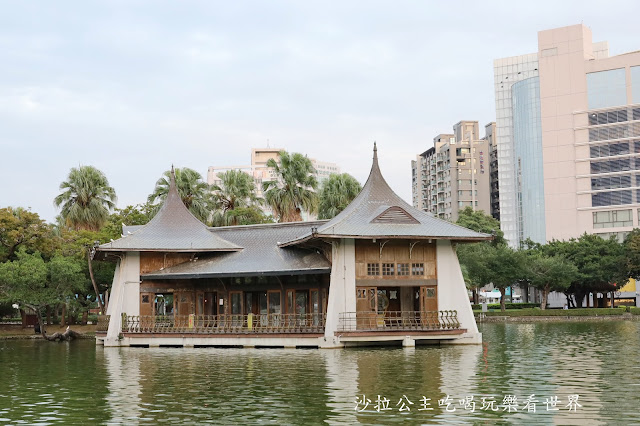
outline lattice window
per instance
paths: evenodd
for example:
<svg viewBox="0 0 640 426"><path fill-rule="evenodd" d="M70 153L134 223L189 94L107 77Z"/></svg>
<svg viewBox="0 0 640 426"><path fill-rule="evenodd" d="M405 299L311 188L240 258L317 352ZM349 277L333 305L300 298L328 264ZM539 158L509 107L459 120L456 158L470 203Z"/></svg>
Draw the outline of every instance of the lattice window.
<svg viewBox="0 0 640 426"><path fill-rule="evenodd" d="M380 265L377 263L368 263L367 266L367 275L372 276L379 276L380 274Z"/></svg>
<svg viewBox="0 0 640 426"><path fill-rule="evenodd" d="M409 264L407 263L398 263L397 266L397 275L400 276L408 276L409 274Z"/></svg>
<svg viewBox="0 0 640 426"><path fill-rule="evenodd" d="M413 263L412 266L412 275L420 276L424 275L424 263Z"/></svg>
<svg viewBox="0 0 640 426"><path fill-rule="evenodd" d="M382 266L382 275L385 276L390 276L395 275L395 264L393 263L383 263Z"/></svg>

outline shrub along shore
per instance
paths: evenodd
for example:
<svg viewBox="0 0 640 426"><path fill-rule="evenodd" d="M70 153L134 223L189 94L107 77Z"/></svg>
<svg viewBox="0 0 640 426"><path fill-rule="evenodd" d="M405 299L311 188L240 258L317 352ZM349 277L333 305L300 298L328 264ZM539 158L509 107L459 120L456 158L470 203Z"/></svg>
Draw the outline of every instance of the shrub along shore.
<svg viewBox="0 0 640 426"><path fill-rule="evenodd" d="M640 308L634 307L623 306L616 308L588 308L566 309L553 309L541 310L538 308L532 308L514 309L503 311L495 310L483 312L474 308L474 314L477 320L491 322L496 322L512 320L533 321L563 320L570 319L579 320L602 319L621 319L640 320Z"/></svg>

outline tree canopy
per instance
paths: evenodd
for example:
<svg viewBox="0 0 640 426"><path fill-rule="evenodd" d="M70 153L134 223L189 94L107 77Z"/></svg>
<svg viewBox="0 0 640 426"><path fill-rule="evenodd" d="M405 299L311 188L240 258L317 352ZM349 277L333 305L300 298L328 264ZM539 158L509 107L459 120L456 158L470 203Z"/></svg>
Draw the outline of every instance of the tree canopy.
<svg viewBox="0 0 640 426"><path fill-rule="evenodd" d="M175 174L176 188L184 204L194 216L204 223L208 223L213 209L213 200L211 191L209 185L203 181L201 174L194 170L186 167L184 168L175 168ZM170 187L171 171L169 170L164 172L162 177L156 182L154 190L149 196L147 200L149 204L155 204L155 208L151 211L151 216L155 215L166 198Z"/></svg>
<svg viewBox="0 0 640 426"><path fill-rule="evenodd" d="M310 159L299 153L289 153L282 150L279 154L279 163L272 159L267 160L267 166L273 169L276 177L273 181L263 182L263 191L266 204L271 207L278 222L302 221L302 211L310 213L316 213L318 205L318 197L316 192L318 185L317 180L314 175L315 170Z"/></svg>
<svg viewBox="0 0 640 426"><path fill-rule="evenodd" d="M59 189L64 191L54 199L54 205L61 208L61 216L66 226L76 229L98 230L106 223L110 210L115 207L116 197L115 190L111 187L105 175L99 170L92 166L80 166L71 170L66 181L61 183Z"/></svg>
<svg viewBox="0 0 640 426"><path fill-rule="evenodd" d="M319 198L318 219L330 219L334 217L347 207L357 196L362 189L360 183L352 176L346 173L340 174L331 174L327 180L325 180L320 191Z"/></svg>
<svg viewBox="0 0 640 426"><path fill-rule="evenodd" d="M213 197L217 210L214 214L213 219L213 225L220 226L239 225L244 224L263 223L269 219L260 210L259 205L263 204L263 200L257 197L255 184L253 178L248 174L239 170L230 170L217 175L221 182L219 185L212 185Z"/></svg>

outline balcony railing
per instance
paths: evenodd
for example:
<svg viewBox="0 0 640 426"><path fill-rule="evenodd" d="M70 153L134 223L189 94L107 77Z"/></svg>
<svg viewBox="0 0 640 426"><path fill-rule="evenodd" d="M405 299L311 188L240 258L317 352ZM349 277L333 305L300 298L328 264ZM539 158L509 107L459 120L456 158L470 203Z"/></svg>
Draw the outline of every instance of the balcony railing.
<svg viewBox="0 0 640 426"><path fill-rule="evenodd" d="M444 330L455 330L460 329L460 324L457 318L457 311L453 310L444 310L442 311L390 311L383 314L379 314L375 312L351 312L341 313L339 319L339 331L421 331Z"/></svg>
<svg viewBox="0 0 640 426"><path fill-rule="evenodd" d="M128 316L123 313L122 324L122 333L182 333L205 334L251 334L258 333L262 334L275 333L324 333L326 314L276 314L220 315L187 315L165 316Z"/></svg>
<svg viewBox="0 0 640 426"><path fill-rule="evenodd" d="M106 333L108 330L109 323L110 319L110 315L100 315L99 314L96 328L96 332L102 333Z"/></svg>

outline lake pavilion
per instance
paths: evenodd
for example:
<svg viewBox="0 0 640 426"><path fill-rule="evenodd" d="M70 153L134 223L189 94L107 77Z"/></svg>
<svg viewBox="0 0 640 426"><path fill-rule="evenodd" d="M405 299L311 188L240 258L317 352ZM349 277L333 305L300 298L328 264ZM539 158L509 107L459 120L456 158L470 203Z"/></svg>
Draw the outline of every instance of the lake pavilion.
<svg viewBox="0 0 640 426"><path fill-rule="evenodd" d="M345 210L330 220L209 228L194 217L183 204L177 191L173 172L167 198L155 217L145 226L123 226L123 238L96 247L96 258L117 261L107 314L99 319L97 343L107 346L186 346L301 347L333 348L394 343L413 347L416 343L447 344L478 344L482 342L473 314L455 250L455 243L490 240L492 236L475 232L440 219L412 207L393 192L380 173L375 145L373 163L369 177L361 192Z"/></svg>

